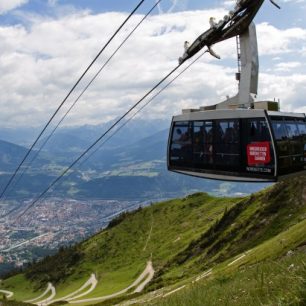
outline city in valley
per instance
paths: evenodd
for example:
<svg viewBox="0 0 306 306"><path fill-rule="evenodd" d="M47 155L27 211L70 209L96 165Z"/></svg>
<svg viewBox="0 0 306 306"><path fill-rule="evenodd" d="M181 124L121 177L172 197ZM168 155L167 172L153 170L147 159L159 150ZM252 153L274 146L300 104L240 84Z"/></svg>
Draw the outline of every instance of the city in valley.
<svg viewBox="0 0 306 306"><path fill-rule="evenodd" d="M23 214L25 210L32 202L32 200L15 201L6 201L0 204L0 218L2 215L2 221L0 225L0 274L10 270L13 267L21 267L28 263L54 253L59 247L69 245L75 242L83 240L104 228L108 225L109 221L124 212L136 209L147 204L139 201L95 200L86 201L70 199L50 198L42 201Z"/></svg>

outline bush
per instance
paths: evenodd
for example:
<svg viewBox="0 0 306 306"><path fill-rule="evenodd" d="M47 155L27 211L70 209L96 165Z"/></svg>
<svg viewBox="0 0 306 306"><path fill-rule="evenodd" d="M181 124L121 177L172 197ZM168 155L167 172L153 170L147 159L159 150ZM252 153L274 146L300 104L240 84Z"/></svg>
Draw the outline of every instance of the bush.
<svg viewBox="0 0 306 306"><path fill-rule="evenodd" d="M73 274L75 266L78 264L83 257L83 254L79 251L77 247L68 247L66 248L62 247L56 255L52 256L48 256L36 263L30 266L26 269L25 274L26 278L32 281L37 283L37 289L41 289L48 282L52 282L54 285L59 283L72 274Z"/></svg>

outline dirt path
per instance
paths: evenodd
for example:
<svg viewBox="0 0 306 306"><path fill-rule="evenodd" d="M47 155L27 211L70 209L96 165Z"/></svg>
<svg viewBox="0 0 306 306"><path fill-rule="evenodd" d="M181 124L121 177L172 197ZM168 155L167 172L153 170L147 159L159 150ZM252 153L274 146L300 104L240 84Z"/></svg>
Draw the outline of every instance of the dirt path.
<svg viewBox="0 0 306 306"><path fill-rule="evenodd" d="M185 285L182 286L167 293L162 296L165 297L166 297L173 294L174 293L179 291L185 288L187 286Z"/></svg>
<svg viewBox="0 0 306 306"><path fill-rule="evenodd" d="M77 290L70 294L60 299L62 301L70 301L87 295L93 291L96 287L98 283L98 281L96 278L95 274L93 273L84 285ZM84 292L79 294L78 293L82 291L89 286L90 286L90 288ZM51 302L55 302L58 300L55 300Z"/></svg>
<svg viewBox="0 0 306 306"><path fill-rule="evenodd" d="M149 282L148 280L150 276L153 274L154 276L154 271L152 263L152 261L149 261L145 269L139 277L128 287L116 293L109 295L101 297L85 299L81 300L73 301L69 301L70 304L77 304L91 302L97 302L102 301L113 298L125 293L140 284L141 284L138 288L137 286L137 290L143 283L145 283L142 289L143 289L145 285ZM145 278L148 274L149 276L149 277ZM142 280L143 282L141 285Z"/></svg>
<svg viewBox="0 0 306 306"><path fill-rule="evenodd" d="M153 268L152 261L149 261L147 266L144 272L145 273L149 276L136 288L134 292L137 293L142 292L145 286L153 279L154 275L155 272Z"/></svg>
<svg viewBox="0 0 306 306"><path fill-rule="evenodd" d="M14 293L10 291L4 290L0 290L0 293L4 294L6 297L7 298L9 299L10 298L14 295Z"/></svg>
<svg viewBox="0 0 306 306"><path fill-rule="evenodd" d="M212 274L212 269L209 269L209 270L203 273L196 278L195 281L192 282L197 282L202 279L206 277L207 277Z"/></svg>
<svg viewBox="0 0 306 306"><path fill-rule="evenodd" d="M237 262L238 261L239 261L243 258L252 251L250 250L244 253L236 259L227 265L230 266Z"/></svg>
<svg viewBox="0 0 306 306"><path fill-rule="evenodd" d="M158 298L164 298L186 288L190 284L185 284L180 287L172 290L168 292L164 292L164 289L159 289L150 293L144 297L137 298L120 303L116 306L122 305L120 306L127 306L137 304L149 303L154 300ZM212 275L213 273L213 269L209 269L196 277L192 282L191 280L191 284L193 284L203 279ZM248 250L248 251L239 256L226 266L230 266L234 264L242 259L247 255L253 250ZM137 289L134 292L138 292L140 291L136 291ZM138 288L142 287L140 285Z"/></svg>
<svg viewBox="0 0 306 306"><path fill-rule="evenodd" d="M45 296L47 295L47 294L51 289L52 284L50 283L48 283L48 285L45 291L39 296L33 299L24 301L26 303L32 303L41 299Z"/></svg>
<svg viewBox="0 0 306 306"><path fill-rule="evenodd" d="M54 286L50 283L48 285L50 286L49 291L51 291L51 295L47 298L41 301L40 301L33 303L39 306L45 306L47 305L52 301L56 294L56 290Z"/></svg>
<svg viewBox="0 0 306 306"><path fill-rule="evenodd" d="M153 227L153 214L152 212L151 221L151 225L147 239L145 245L143 249L143 251L145 251L151 238L152 231Z"/></svg>

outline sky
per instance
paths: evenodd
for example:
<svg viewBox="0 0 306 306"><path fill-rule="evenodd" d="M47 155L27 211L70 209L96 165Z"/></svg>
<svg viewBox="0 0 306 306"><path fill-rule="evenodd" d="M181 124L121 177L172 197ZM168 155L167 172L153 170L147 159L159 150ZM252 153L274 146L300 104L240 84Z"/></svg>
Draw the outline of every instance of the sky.
<svg viewBox="0 0 306 306"><path fill-rule="evenodd" d="M85 69L117 28L140 0L0 0L0 128L9 128L38 127L45 124ZM209 28L209 17L221 18L235 5L233 0L162 0L159 6L144 22L110 62L78 102L76 106L66 119L64 125L100 124L119 117L159 81L164 76L177 65L177 60L183 53L183 44L186 40L192 42L196 37ZM277 9L267 0L255 20L257 28L260 62L260 68L258 100L267 100L280 99L282 111L306 112L306 0L278 0L281 10ZM206 54L145 109L139 116L149 120L157 118L170 119L184 108L195 108L223 101L227 95L232 96L237 93L237 83L234 78L237 67L235 40L229 40L213 46L215 51L221 56L221 61ZM146 0L144 4L104 52L88 75L67 102L59 115L63 114L94 75L147 11L154 5L155 0Z"/></svg>

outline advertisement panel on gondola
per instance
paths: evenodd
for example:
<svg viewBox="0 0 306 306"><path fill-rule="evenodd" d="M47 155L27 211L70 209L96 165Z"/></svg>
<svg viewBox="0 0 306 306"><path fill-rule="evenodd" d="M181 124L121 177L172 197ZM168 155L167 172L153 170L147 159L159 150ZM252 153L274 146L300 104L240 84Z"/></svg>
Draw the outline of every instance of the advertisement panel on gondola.
<svg viewBox="0 0 306 306"><path fill-rule="evenodd" d="M247 152L248 166L264 165L268 165L271 161L270 147L270 143L268 142L255 142L257 143L248 144L247 147Z"/></svg>

